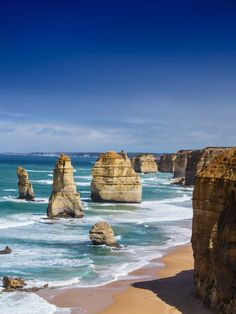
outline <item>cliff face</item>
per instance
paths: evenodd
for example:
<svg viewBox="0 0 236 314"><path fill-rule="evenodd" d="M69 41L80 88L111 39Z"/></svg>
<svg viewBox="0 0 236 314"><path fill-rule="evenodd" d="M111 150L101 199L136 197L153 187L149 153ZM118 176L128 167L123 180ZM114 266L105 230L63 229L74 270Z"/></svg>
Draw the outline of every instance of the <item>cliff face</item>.
<svg viewBox="0 0 236 314"><path fill-rule="evenodd" d="M133 168L130 160L124 152L118 154L115 152L111 151L100 155L94 166L92 170L92 175L93 177L91 185L91 196L92 200L97 201L103 201L126 202L141 202L141 198L142 190L141 181L139 177L135 172Z"/></svg>
<svg viewBox="0 0 236 314"><path fill-rule="evenodd" d="M175 155L176 154L164 154L162 155L161 155L159 160L158 163L158 171L160 172L164 172L173 173L173 159Z"/></svg>
<svg viewBox="0 0 236 314"><path fill-rule="evenodd" d="M186 155L187 161L186 159L185 177L185 185L187 186L191 186L195 184L195 178L197 173L199 161L201 160L202 155L203 151L201 150L195 150L188 152Z"/></svg>
<svg viewBox="0 0 236 314"><path fill-rule="evenodd" d="M132 158L132 164L135 171L135 172L142 173L153 173L157 172L157 163L156 158L154 155L150 154L141 154L143 155L136 156Z"/></svg>
<svg viewBox="0 0 236 314"><path fill-rule="evenodd" d="M206 304L220 313L224 313L229 314L236 313L236 296L235 292L236 282L236 149L228 149L217 156L200 169L197 175L195 187L193 195L193 219L192 242L194 257L195 284L197 292Z"/></svg>
<svg viewBox="0 0 236 314"><path fill-rule="evenodd" d="M61 155L61 156L56 163L53 176L53 190L50 197L47 212L48 217L52 218L53 217L64 217L68 216L76 218L80 218L83 217L83 211L82 206L80 200L80 195L81 194L77 193L73 175L73 168L71 164L71 161L69 157L65 155Z"/></svg>
<svg viewBox="0 0 236 314"><path fill-rule="evenodd" d="M202 150L202 154L201 158L198 163L197 168L197 172L198 172L205 167L218 155L222 153L229 148L225 147L208 147Z"/></svg>
<svg viewBox="0 0 236 314"><path fill-rule="evenodd" d="M187 157L190 152L193 152L190 150L181 150L177 152L173 159L173 179L181 178L185 178L185 173L187 162Z"/></svg>
<svg viewBox="0 0 236 314"><path fill-rule="evenodd" d="M224 151L229 148L215 147L208 147L201 150L186 150L178 151L174 159L173 165L174 173L173 179L175 179L176 183L180 183L186 186L191 186L195 184L196 174L205 166L210 163L213 158Z"/></svg>
<svg viewBox="0 0 236 314"><path fill-rule="evenodd" d="M18 167L17 170L18 182L19 198L21 199L30 200L34 200L34 193L32 184L29 180L27 171L23 168L22 167Z"/></svg>

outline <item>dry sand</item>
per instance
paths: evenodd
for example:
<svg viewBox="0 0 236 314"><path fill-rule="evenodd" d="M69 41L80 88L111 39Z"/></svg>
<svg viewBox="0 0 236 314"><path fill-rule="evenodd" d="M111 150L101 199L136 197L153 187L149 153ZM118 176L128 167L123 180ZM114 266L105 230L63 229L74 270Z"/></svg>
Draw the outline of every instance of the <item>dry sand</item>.
<svg viewBox="0 0 236 314"><path fill-rule="evenodd" d="M165 264L161 269L159 265L160 260L152 261L148 266L135 271L129 274L133 276L132 280L119 280L110 284L93 288L69 288L65 290L45 290L39 293L50 302L60 307L66 307L73 308L72 314L82 314L80 313L94 314L98 313L103 314L175 314L179 313L190 314L208 314L213 312L204 308L201 301L195 296L193 281L193 263L192 250L190 245L186 245L170 250L160 261Z"/></svg>

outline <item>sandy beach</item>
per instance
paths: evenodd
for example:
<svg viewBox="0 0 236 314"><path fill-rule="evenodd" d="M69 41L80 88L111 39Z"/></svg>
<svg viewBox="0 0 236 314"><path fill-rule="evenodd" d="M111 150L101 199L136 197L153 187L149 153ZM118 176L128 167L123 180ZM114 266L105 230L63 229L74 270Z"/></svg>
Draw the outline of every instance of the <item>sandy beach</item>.
<svg viewBox="0 0 236 314"><path fill-rule="evenodd" d="M173 314L177 313L192 314L202 314L213 313L209 310L204 308L201 301L196 297L193 282L193 264L192 249L190 245L184 245L170 250L162 259L153 261L147 266L130 273L131 277L132 276L130 280L120 280L103 286L91 288L72 288L61 290L45 290L40 292L40 295L57 306L71 308L73 314L85 313L92 314L98 313L103 314L141 314L145 313L152 314ZM160 261L164 264L160 268Z"/></svg>

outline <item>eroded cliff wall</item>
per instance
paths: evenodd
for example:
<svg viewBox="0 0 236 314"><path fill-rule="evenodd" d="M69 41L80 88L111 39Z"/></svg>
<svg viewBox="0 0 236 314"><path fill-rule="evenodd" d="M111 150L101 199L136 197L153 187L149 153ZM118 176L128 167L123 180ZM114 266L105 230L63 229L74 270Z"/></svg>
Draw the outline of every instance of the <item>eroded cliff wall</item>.
<svg viewBox="0 0 236 314"><path fill-rule="evenodd" d="M206 305L214 309L219 313L231 314L236 313L236 149L227 149L216 156L204 165L202 165L197 175L196 182L193 194L193 219L192 242L194 257L194 262L195 284L197 292Z"/></svg>

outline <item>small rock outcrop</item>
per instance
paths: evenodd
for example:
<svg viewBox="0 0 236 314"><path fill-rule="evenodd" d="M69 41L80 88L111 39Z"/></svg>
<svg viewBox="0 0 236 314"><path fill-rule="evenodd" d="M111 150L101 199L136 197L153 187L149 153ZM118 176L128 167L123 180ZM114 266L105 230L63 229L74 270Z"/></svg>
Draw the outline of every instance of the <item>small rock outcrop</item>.
<svg viewBox="0 0 236 314"><path fill-rule="evenodd" d="M133 157L131 161L135 172L140 173L156 173L158 169L157 165L157 161L155 156L151 154L140 154L140 155Z"/></svg>
<svg viewBox="0 0 236 314"><path fill-rule="evenodd" d="M71 164L71 159L65 155L61 155L57 161L55 167L53 177L53 186L47 210L47 214L49 218L58 217L67 217L80 218L84 216L79 194L76 189L76 185L74 181L73 170L74 170Z"/></svg>
<svg viewBox="0 0 236 314"><path fill-rule="evenodd" d="M11 254L12 253L12 249L10 247L6 246L5 249L1 250L0 251L0 255Z"/></svg>
<svg viewBox="0 0 236 314"><path fill-rule="evenodd" d="M206 305L217 311L217 313L228 314L236 313L236 296L235 292L236 282L236 148L225 150L203 165L197 174L195 187L193 194L193 217L192 244L194 256L194 272L195 284L197 292Z"/></svg>
<svg viewBox="0 0 236 314"><path fill-rule="evenodd" d="M132 203L140 203L142 195L142 189L141 182L140 178L133 168L130 160L127 155L123 151L119 154L113 151L101 154L95 164L92 170L91 197L93 201L102 202L111 201L115 202Z"/></svg>
<svg viewBox="0 0 236 314"><path fill-rule="evenodd" d="M99 222L95 224L92 228L89 233L90 240L91 240L93 244L98 245L105 245L115 247L119 247L119 245L116 240L114 234L112 227L106 222L104 220L103 222Z"/></svg>
<svg viewBox="0 0 236 314"><path fill-rule="evenodd" d="M165 154L161 155L159 160L158 161L158 171L161 172L173 173L173 159L175 155L176 154Z"/></svg>
<svg viewBox="0 0 236 314"><path fill-rule="evenodd" d="M3 287L7 290L13 290L22 288L27 285L26 284L25 281L21 278L7 277L3 277Z"/></svg>
<svg viewBox="0 0 236 314"><path fill-rule="evenodd" d="M34 197L34 193L32 183L30 183L27 171L22 167L19 166L17 169L18 182L19 198L20 199L24 199L28 201L33 201L35 196Z"/></svg>

